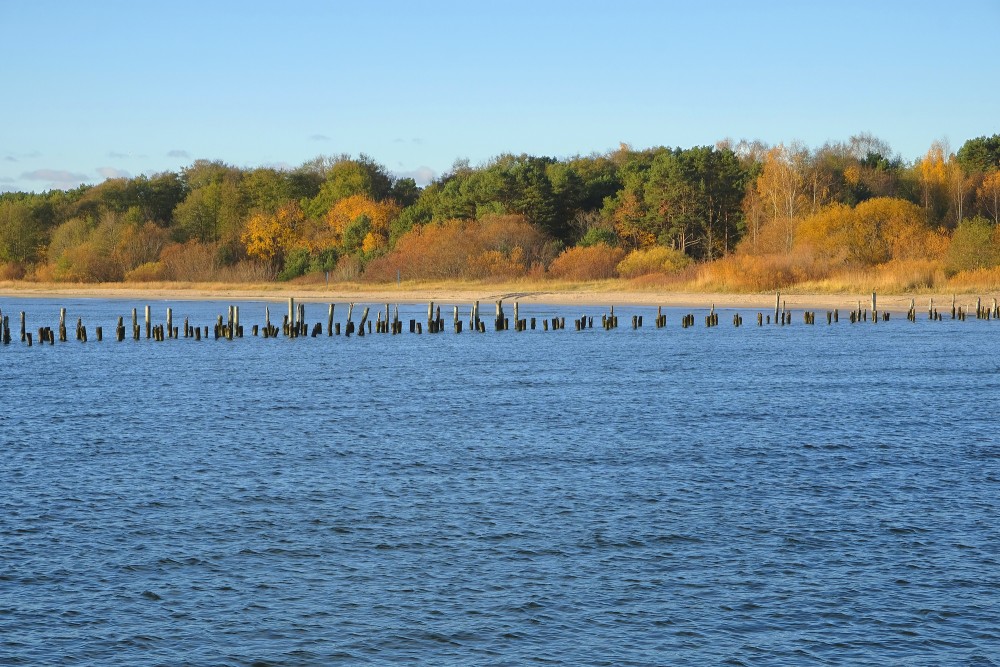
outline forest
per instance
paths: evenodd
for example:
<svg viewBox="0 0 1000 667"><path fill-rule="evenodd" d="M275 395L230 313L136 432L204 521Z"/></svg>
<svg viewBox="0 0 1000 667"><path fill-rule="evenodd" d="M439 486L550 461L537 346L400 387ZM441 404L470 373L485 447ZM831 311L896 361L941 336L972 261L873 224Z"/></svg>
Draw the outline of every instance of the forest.
<svg viewBox="0 0 1000 667"><path fill-rule="evenodd" d="M560 159L506 153L476 167L458 160L449 171L421 189L411 178L398 178L367 155L319 157L294 169L244 168L202 159L181 170L41 193L0 193L0 279L48 282L191 282L262 283L273 281L379 283L423 281L627 281L631 286L726 291L759 291L801 286L821 291L851 290L996 289L1000 286L1000 135L968 139L956 152L936 141L921 159L905 163L882 139L865 133L819 147L724 140L711 147L634 149L626 144L606 153Z"/></svg>

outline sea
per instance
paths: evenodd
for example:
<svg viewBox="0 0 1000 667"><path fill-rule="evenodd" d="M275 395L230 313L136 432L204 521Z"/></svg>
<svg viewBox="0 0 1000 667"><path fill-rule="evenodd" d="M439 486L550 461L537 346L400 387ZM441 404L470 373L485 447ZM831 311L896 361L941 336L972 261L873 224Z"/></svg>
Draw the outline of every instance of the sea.
<svg viewBox="0 0 1000 667"><path fill-rule="evenodd" d="M155 324L172 308L174 325L212 326L232 302L0 298L14 340L0 349L0 664L7 665L655 665L1000 665L1000 321L891 317L890 321L828 324L822 311L812 326L795 310L790 324L756 326L756 311L717 311L720 326L705 326L709 308L665 309L666 327L655 328L656 308L620 305L616 330L600 327L608 308L520 304L520 317L537 319L535 330L495 332L489 303L486 333L468 331L469 304L460 304L465 331L454 334L451 303L441 303L445 332L426 333L426 304L399 305L404 333L326 336L327 304L306 304L306 320L324 324L319 337L251 337L251 325L282 321L285 302L238 302L244 339L113 340L117 319L149 304ZM38 344L37 328L57 326L60 308L67 308L68 343ZM31 347L19 340L19 311L36 337ZM542 330L542 319L566 318L565 330ZM74 340L78 318L88 329L88 343ZM595 327L576 332L573 321L585 315ZM347 304L336 304L335 321L345 324ZM424 334L409 333L409 319L423 323Z"/></svg>

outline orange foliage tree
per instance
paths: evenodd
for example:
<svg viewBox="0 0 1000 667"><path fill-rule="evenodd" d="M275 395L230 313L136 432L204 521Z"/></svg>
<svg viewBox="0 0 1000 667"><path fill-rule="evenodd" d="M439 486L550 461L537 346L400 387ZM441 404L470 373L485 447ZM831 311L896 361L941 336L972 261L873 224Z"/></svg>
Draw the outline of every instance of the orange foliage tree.
<svg viewBox="0 0 1000 667"><path fill-rule="evenodd" d="M941 253L945 244L943 237L928 226L920 207L907 201L894 198L875 198L863 202L853 209L843 205L834 205L804 219L799 226L796 247L810 249L817 258L848 262L860 265L875 265L897 260L929 258Z"/></svg>
<svg viewBox="0 0 1000 667"><path fill-rule="evenodd" d="M367 254L387 248L392 221L399 215L401 208L393 200L376 201L363 194L355 194L339 200L328 210L324 217L328 232L334 242L348 252L362 251Z"/></svg>
<svg viewBox="0 0 1000 667"><path fill-rule="evenodd" d="M525 275L532 267L546 263L551 246L546 235L519 215L494 215L473 221L451 220L416 227L399 238L392 252L371 262L366 269L365 276L372 281L395 280L398 274L407 279L481 278L514 278Z"/></svg>
<svg viewBox="0 0 1000 667"><path fill-rule="evenodd" d="M280 207L273 213L259 211L250 217L241 238L250 257L279 265L289 251L303 242L303 233L306 229L306 217L300 205L293 201Z"/></svg>

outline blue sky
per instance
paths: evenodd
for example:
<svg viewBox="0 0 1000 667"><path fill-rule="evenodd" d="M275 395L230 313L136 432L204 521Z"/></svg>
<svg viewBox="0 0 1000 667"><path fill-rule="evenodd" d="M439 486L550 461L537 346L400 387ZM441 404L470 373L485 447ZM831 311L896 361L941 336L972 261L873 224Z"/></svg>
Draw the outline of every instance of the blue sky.
<svg viewBox="0 0 1000 667"><path fill-rule="evenodd" d="M798 140L813 148L867 131L885 140L907 161L924 154L934 140L948 140L955 151L968 138L1000 133L1000 73L994 41L1000 17L999 0L738 1L556 1L455 2L187 1L172 2L4 0L0 4L0 190L44 190L181 168L202 157L241 166L296 166L319 155L366 153L395 173L423 181L447 171L458 158L479 164L506 152L562 157L612 150L622 141L635 147L712 145L721 138L758 139L773 144Z"/></svg>

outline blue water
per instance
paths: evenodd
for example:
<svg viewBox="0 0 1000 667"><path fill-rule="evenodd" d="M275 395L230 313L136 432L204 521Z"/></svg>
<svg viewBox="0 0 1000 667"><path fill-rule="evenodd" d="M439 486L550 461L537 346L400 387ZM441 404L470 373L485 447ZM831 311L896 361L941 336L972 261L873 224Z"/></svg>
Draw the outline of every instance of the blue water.
<svg viewBox="0 0 1000 667"><path fill-rule="evenodd" d="M743 311L746 327L734 329L730 311L721 311L719 328L704 328L704 310L669 310L667 329L652 328L656 309L619 307L621 329L573 332L572 320L585 312L599 321L602 309L522 305L521 317L538 317L537 331L384 335L267 340L249 337L249 325L263 322L264 303L240 303L248 338L232 341L113 342L114 322L144 302L2 300L16 339L0 355L0 665L325 665L336 664L619 665L1000 664L1000 438L996 411L1000 389L1000 321L908 322L897 314L889 323L803 325L755 327L755 311ZM29 347L17 341L17 312L27 310L29 331L58 323L58 306L68 307L71 342ZM152 303L156 323L172 305L175 324L211 325L227 303ZM540 320L565 316L569 330L542 332ZM90 343L72 341L77 316L89 327ZM401 307L402 319L426 319L426 305ZM325 305L309 305L306 319L326 322ZM681 329L681 313L695 312L697 326ZM643 314L646 327L632 331L630 315ZM104 326L105 341L94 342L94 326Z"/></svg>

